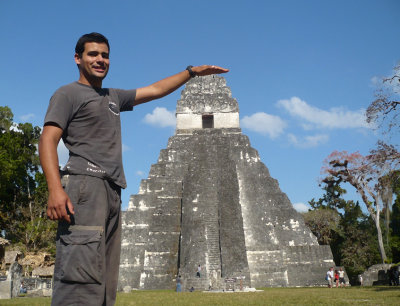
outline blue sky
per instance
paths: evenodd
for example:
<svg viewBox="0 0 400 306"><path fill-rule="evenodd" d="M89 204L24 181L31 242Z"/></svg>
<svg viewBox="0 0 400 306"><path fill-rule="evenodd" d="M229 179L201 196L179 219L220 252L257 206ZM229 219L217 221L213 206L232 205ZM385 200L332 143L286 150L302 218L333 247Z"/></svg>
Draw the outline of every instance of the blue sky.
<svg viewBox="0 0 400 306"><path fill-rule="evenodd" d="M325 1L229 1L222 0L184 1L171 0L167 1L39 1L1 0L0 5L0 30L2 41L0 52L3 72L1 76L2 100L0 105L10 105L16 122L31 122L35 125L42 126L49 99L57 88L78 79L78 72L73 59L76 41L82 34L94 31L100 32L107 36L111 45L111 68L103 86L128 89L144 86L184 69L188 65L210 64L223 66L231 70L225 77L234 97L239 103L242 132L247 135L274 178L278 179L281 188L298 208L313 198L319 198L322 192L318 185L322 161L334 150L367 153L375 144L380 136L363 122L363 112L372 101L376 80L392 73L392 69L400 59L400 42L398 32L400 16L400 1L393 0ZM139 106L132 112L122 114L124 164L128 187L123 193L123 208L127 208L130 195L137 193L141 179L146 178L151 165L157 161L160 149L165 148L169 137L174 134L174 111L182 89L160 100ZM65 162L65 150L60 148L61 162ZM355 192L349 192L349 198L357 199Z"/></svg>

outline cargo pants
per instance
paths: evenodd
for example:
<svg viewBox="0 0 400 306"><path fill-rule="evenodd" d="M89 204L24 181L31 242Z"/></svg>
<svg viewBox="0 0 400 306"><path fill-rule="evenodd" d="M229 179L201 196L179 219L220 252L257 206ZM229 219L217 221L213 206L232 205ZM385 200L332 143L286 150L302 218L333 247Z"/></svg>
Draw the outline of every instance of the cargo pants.
<svg viewBox="0 0 400 306"><path fill-rule="evenodd" d="M74 215L71 215L71 223L60 221L58 227L56 242L56 258L54 274L54 283L52 301L52 305L56 306L65 305L114 305L116 297L121 243L121 188L106 180L97 177L82 175L63 175L62 184L74 207Z"/></svg>

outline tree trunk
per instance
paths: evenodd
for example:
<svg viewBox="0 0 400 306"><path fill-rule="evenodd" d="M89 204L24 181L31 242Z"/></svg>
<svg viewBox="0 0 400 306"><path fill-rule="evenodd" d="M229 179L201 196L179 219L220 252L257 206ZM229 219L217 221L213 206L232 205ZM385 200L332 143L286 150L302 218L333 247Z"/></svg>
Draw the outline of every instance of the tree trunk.
<svg viewBox="0 0 400 306"><path fill-rule="evenodd" d="M386 246L389 247L390 227L389 228L390 220L390 215L393 199L392 177L390 176L386 176L379 179L379 182L383 185L381 190L378 194L380 197L382 201L383 207L385 210L385 230L386 242Z"/></svg>
<svg viewBox="0 0 400 306"><path fill-rule="evenodd" d="M32 200L30 192L29 181L29 176L27 180L28 182L27 186L28 196L29 205L30 219L33 224L34 219L32 209Z"/></svg>
<svg viewBox="0 0 400 306"><path fill-rule="evenodd" d="M372 205L370 203L366 195L362 186L353 184L359 192L369 212L375 223L377 231L378 245L381 258L383 264L387 259L384 247L382 232L380 226L380 208L379 201L380 199L377 194L373 194L368 188L366 188L368 192L374 200L375 204L375 211Z"/></svg>
<svg viewBox="0 0 400 306"><path fill-rule="evenodd" d="M375 219L375 223L377 231L378 240L378 244L381 257L382 261L384 264L387 259L385 251L384 246L383 240L382 233L380 226L379 210L378 209L376 215Z"/></svg>
<svg viewBox="0 0 400 306"><path fill-rule="evenodd" d="M390 229L389 225L390 221L390 213L389 206L386 206L385 219L386 238L386 244L388 248L389 246Z"/></svg>
<svg viewBox="0 0 400 306"><path fill-rule="evenodd" d="M384 247L382 232L380 226L380 214L379 205L377 201L378 199L374 197L376 209L376 211L374 211L373 207L367 201L367 199L364 192L360 192L369 212L375 223L375 224L377 231L378 244L379 250L381 257L382 263L386 263L385 262L387 258Z"/></svg>

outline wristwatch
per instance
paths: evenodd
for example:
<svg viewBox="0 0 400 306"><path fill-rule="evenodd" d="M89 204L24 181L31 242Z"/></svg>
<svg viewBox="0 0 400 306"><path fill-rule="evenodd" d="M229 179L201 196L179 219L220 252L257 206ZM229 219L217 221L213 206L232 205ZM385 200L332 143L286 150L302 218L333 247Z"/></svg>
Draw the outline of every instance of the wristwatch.
<svg viewBox="0 0 400 306"><path fill-rule="evenodd" d="M196 76L196 73L192 70L193 66L192 65L188 65L190 66L187 66L186 71L187 69L191 77L192 78Z"/></svg>

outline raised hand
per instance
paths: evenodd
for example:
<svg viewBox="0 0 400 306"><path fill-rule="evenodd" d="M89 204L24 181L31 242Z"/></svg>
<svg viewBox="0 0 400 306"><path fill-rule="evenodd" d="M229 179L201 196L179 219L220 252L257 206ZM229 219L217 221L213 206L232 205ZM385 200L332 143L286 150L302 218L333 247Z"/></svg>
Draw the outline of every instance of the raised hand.
<svg viewBox="0 0 400 306"><path fill-rule="evenodd" d="M225 73L229 72L229 69L223 68L218 66L210 65L204 65L200 66L197 66L192 68L192 71L198 76L204 76L214 74L218 74Z"/></svg>

